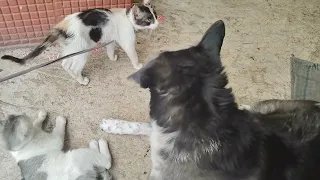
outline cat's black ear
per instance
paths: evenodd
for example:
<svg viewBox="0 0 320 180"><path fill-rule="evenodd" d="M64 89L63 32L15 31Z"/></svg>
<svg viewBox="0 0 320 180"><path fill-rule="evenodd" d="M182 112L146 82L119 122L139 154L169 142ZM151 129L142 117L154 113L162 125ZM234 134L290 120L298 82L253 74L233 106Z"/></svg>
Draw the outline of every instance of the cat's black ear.
<svg viewBox="0 0 320 180"><path fill-rule="evenodd" d="M220 56L220 52L223 42L223 40L225 36L225 25L223 21L221 20L217 21L206 31L206 32L198 46L200 46L213 58L218 57Z"/></svg>
<svg viewBox="0 0 320 180"><path fill-rule="evenodd" d="M17 118L17 116L13 115L9 115L8 117L8 121L11 123L13 123Z"/></svg>

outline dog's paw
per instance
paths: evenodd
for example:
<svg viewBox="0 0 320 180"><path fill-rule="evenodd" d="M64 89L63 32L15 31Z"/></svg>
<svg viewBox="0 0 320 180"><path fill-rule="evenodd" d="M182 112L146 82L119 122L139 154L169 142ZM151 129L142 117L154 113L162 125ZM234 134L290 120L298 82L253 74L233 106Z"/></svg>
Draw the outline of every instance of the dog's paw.
<svg viewBox="0 0 320 180"><path fill-rule="evenodd" d="M251 110L251 106L242 104L240 106L239 104L239 109L242 110L246 110L250 111Z"/></svg>
<svg viewBox="0 0 320 180"><path fill-rule="evenodd" d="M119 120L109 119L103 119L105 120L101 120L99 125L101 129L102 130L108 133L113 134L122 134L126 133L123 131L125 131L121 125L121 124Z"/></svg>
<svg viewBox="0 0 320 180"><path fill-rule="evenodd" d="M104 131L111 134L117 134L136 135L148 135L151 131L152 129L150 123L144 122L134 122L121 120L111 119L105 119L100 121L100 128Z"/></svg>

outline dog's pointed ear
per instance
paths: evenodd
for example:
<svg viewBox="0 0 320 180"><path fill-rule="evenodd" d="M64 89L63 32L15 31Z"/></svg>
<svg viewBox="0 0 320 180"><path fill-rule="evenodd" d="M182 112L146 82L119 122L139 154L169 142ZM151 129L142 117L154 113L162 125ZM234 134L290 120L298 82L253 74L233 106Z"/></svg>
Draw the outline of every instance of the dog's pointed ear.
<svg viewBox="0 0 320 180"><path fill-rule="evenodd" d="M132 80L138 84L143 88L150 88L152 84L152 74L150 69L151 69L154 63L152 62L148 62L146 65L136 72L127 77L128 80Z"/></svg>
<svg viewBox="0 0 320 180"><path fill-rule="evenodd" d="M210 56L213 58L218 56L218 57L220 56L220 52L223 42L225 35L225 25L223 21L221 20L217 21L206 31L206 32L198 46L202 47L208 54Z"/></svg>
<svg viewBox="0 0 320 180"><path fill-rule="evenodd" d="M144 72L139 70L139 71L136 72L127 77L128 80L132 80L138 84L139 84L141 85L143 80L142 80L144 77Z"/></svg>

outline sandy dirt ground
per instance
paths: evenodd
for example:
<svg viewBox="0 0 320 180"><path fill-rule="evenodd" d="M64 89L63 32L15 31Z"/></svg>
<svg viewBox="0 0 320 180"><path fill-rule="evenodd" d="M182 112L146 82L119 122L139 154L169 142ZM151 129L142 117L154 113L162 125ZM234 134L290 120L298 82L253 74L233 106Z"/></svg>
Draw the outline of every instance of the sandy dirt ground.
<svg viewBox="0 0 320 180"><path fill-rule="evenodd" d="M162 0L154 0L157 12L165 17L166 21L151 35L142 32L138 33L137 48L140 60L143 64L161 51L170 50L176 50L194 45L198 42L205 31L215 21L221 19L226 22L226 35L221 53L223 62L230 79L230 83L239 102L249 104L258 100L274 98L290 98L290 63L289 58L292 54L300 58L320 62L320 0L303 1L293 0ZM0 115L7 113L24 112L29 115L35 117L35 112L39 109L46 109L50 114L49 122L54 123L53 118L58 115L65 115L68 119L68 134L66 144L68 148L85 147L91 139L105 138L109 142L113 159L112 174L119 180L147 179L151 166L148 137L138 137L109 135L101 131L98 126L99 120L112 117L136 121L148 121L148 109L149 95L147 90L141 89L132 82L128 81L126 77L135 71L129 62L127 56L119 49L119 59L116 63L108 60L105 52L99 55L92 56L83 72L92 80L88 86L81 86L64 71L58 63L0 84ZM0 179L13 180L19 179L20 172L12 157L7 153L0 150ZM4 76L25 68L7 61L0 61L0 77ZM48 60L48 54L57 53L59 49L54 47L27 64L28 67ZM0 50L0 55L9 54L20 56L24 53L29 52L30 48Z"/></svg>

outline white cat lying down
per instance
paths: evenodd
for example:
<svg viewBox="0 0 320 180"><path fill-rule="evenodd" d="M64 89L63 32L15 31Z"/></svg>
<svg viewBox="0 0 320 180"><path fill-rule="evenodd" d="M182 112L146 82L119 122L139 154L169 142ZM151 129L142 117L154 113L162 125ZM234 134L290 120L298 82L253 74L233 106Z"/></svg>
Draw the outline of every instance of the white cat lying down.
<svg viewBox="0 0 320 180"><path fill-rule="evenodd" d="M56 118L56 126L51 134L42 130L42 124L46 117L47 113L42 111L40 111L37 119L33 121L28 117L24 115L11 115L4 121L0 121L0 146L11 152L20 167L23 180L98 180L111 180L112 178L107 169L110 169L111 165L111 158L107 143L103 140L96 141L94 140L89 143L89 148L76 149L65 153L62 150L64 142L66 119L60 116Z"/></svg>

